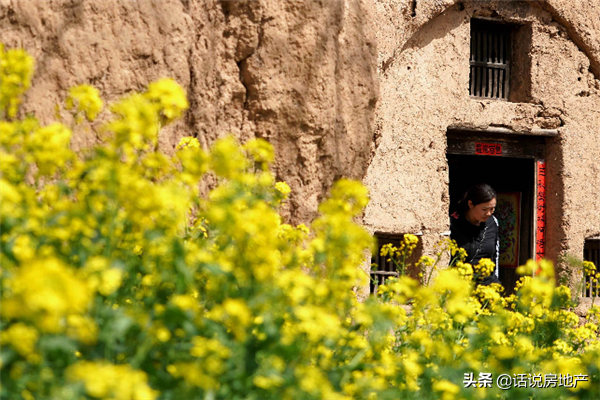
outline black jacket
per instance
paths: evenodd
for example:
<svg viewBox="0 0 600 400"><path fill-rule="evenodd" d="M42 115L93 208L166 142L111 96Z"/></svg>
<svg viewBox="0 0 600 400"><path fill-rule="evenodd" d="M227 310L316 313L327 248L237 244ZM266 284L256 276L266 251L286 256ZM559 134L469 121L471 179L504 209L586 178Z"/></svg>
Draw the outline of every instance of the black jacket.
<svg viewBox="0 0 600 400"><path fill-rule="evenodd" d="M494 272L489 276L477 282L478 284L488 285L492 283L500 283L499 279L499 225L497 219L493 216L487 219L485 223L478 226L471 224L464 216L455 214L451 216L450 230L451 228L451 238L457 242L458 246L464 248L467 252L467 257L465 261L473 265L477 265L482 258L490 258L496 265Z"/></svg>

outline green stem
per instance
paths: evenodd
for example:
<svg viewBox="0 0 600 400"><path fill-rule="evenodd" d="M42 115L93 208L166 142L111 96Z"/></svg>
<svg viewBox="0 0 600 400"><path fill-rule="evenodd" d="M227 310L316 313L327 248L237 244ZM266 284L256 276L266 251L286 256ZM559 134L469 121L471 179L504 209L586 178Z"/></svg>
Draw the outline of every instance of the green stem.
<svg viewBox="0 0 600 400"><path fill-rule="evenodd" d="M428 286L429 285L432 273L440 259L441 258L439 254L436 259L436 260L432 266L430 270L429 275L427 279L426 285Z"/></svg>

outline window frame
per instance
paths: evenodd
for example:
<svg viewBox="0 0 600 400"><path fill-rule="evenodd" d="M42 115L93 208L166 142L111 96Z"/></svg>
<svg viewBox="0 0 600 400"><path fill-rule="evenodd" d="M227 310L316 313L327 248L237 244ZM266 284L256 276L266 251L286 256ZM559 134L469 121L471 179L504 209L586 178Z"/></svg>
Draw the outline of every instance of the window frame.
<svg viewBox="0 0 600 400"><path fill-rule="evenodd" d="M472 99L481 100L488 100L509 101L512 52L512 31L516 28L510 24L484 19L472 18L471 22L470 37L470 52L469 65L470 69L469 80L469 94Z"/></svg>
<svg viewBox="0 0 600 400"><path fill-rule="evenodd" d="M584 254L583 261L589 261L594 262L597 268L600 268L600 237L596 237L594 238L590 238L585 240L584 245ZM600 282L598 282L594 285L589 277L585 277L583 286L580 294L583 298L587 298L600 297ZM589 288L587 288L587 284L591 284ZM595 291L596 296L592 296Z"/></svg>

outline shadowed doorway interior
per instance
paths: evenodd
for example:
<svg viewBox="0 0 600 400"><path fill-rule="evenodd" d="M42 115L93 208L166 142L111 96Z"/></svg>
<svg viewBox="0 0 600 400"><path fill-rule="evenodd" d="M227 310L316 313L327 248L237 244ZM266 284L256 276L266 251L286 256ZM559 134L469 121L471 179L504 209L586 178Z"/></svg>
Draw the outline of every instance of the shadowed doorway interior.
<svg viewBox="0 0 600 400"><path fill-rule="evenodd" d="M528 259L533 257L533 234L535 165L534 159L490 156L447 154L450 184L449 188L450 200L450 212L455 211L458 202L469 187L476 183L488 183L497 191L498 199L495 215L501 222L500 237L501 246L499 275L502 283L507 293L512 293L515 284L519 277L516 273L516 266L524 264Z"/></svg>

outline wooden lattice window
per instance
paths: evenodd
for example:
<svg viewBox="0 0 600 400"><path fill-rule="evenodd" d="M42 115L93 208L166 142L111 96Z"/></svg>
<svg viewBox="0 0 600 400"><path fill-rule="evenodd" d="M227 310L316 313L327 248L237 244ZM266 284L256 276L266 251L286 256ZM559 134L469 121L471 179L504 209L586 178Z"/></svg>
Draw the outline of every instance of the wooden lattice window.
<svg viewBox="0 0 600 400"><path fill-rule="evenodd" d="M491 99L508 100L509 90L510 65L511 53L511 26L490 21L472 19L471 23L470 84L469 88L471 97Z"/></svg>
<svg viewBox="0 0 600 400"><path fill-rule="evenodd" d="M393 261L388 261L389 257L380 257L382 247L387 244L392 244L395 248L400 248L404 238L404 234L375 233L378 245L377 250L372 256L371 262L372 262L370 274L371 279L370 286L370 293L376 293L379 286L385 283L388 278L399 276L396 265ZM420 238L411 255L407 256L405 260L405 266L404 274L414 279L419 279L419 271L415 266L423 251L423 245ZM418 237L422 235L422 231L414 234Z"/></svg>
<svg viewBox="0 0 600 400"><path fill-rule="evenodd" d="M393 235L377 234L376 237L378 244L376 253L372 257L371 261L372 263L370 275L371 279L370 286L370 293L375 294L377 291L378 286L384 284L389 277L397 277L398 273L393 262L389 261L387 257L380 256L381 248L385 245L390 243L396 247L400 247L400 242L404 237L401 235Z"/></svg>
<svg viewBox="0 0 600 400"><path fill-rule="evenodd" d="M586 240L584 246L584 260L593 262L597 268L600 268L600 237L592 239ZM583 297L587 297L600 296L600 287L598 282L593 283L589 277L586 277L582 295Z"/></svg>

